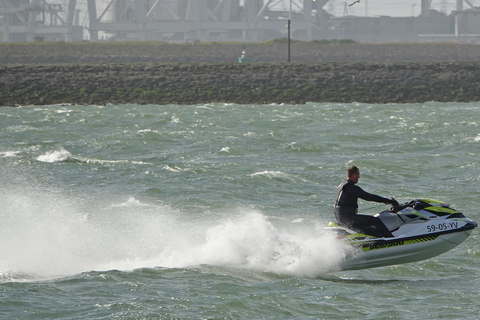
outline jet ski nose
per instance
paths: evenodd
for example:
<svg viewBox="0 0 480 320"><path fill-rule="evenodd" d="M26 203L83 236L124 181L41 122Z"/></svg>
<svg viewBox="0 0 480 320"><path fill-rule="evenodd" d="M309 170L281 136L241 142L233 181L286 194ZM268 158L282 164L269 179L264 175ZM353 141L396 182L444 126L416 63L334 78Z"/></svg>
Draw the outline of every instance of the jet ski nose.
<svg viewBox="0 0 480 320"><path fill-rule="evenodd" d="M463 230L471 230L476 228L477 226L478 228L478 223L472 220L471 220L462 227Z"/></svg>

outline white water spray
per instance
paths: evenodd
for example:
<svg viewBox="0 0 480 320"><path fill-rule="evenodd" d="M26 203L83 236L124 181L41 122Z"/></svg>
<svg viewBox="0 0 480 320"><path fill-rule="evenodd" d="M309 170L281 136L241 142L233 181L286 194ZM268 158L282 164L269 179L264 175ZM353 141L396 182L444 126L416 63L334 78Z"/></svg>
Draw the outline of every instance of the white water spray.
<svg viewBox="0 0 480 320"><path fill-rule="evenodd" d="M239 208L211 217L207 220L193 217L165 205L146 204L132 198L126 201L106 200L98 201L74 199L53 191L42 191L23 188L2 190L0 197L2 205L0 216L2 223L0 227L0 274L14 274L42 278L65 276L93 270L98 271L117 269L126 270L148 267L180 268L204 264L248 269L256 271L312 277L335 269L343 257L343 249L334 236L324 232L320 226L275 220L275 224L262 213L251 209Z"/></svg>

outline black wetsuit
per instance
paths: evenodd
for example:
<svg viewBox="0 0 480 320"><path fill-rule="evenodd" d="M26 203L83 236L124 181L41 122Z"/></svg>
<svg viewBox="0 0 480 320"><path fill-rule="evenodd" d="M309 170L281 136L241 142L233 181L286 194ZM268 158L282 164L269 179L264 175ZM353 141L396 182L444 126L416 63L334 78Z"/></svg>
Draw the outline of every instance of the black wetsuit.
<svg viewBox="0 0 480 320"><path fill-rule="evenodd" d="M358 215L358 197L364 200L390 204L396 204L395 200L382 197L374 194L370 194L354 184L354 182L350 180L346 180L344 183L340 184L337 188L335 200L334 211L336 217L339 223L358 231L379 237L391 237L393 236L380 219L369 215Z"/></svg>

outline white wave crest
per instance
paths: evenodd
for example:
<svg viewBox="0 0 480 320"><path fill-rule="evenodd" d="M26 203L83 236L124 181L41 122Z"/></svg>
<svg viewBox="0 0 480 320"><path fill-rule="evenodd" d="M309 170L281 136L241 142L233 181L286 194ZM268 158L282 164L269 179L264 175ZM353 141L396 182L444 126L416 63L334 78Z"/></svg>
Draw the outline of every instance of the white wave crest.
<svg viewBox="0 0 480 320"><path fill-rule="evenodd" d="M10 158L16 157L20 152L21 151L7 151L3 152L0 152L0 155L1 157Z"/></svg>
<svg viewBox="0 0 480 320"><path fill-rule="evenodd" d="M294 180L292 176L281 171L271 171L267 170L265 171L257 172L250 175L252 177L263 177L271 179L278 179L290 181Z"/></svg>
<svg viewBox="0 0 480 320"><path fill-rule="evenodd" d="M68 159L72 154L64 149L60 149L62 150L51 151L37 157L36 159L39 161L49 163L53 163L62 162Z"/></svg>

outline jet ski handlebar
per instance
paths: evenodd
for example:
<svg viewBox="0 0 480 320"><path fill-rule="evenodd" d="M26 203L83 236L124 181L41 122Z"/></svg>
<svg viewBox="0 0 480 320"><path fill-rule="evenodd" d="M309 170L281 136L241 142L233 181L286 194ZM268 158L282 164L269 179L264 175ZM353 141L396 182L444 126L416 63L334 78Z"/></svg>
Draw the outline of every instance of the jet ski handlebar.
<svg viewBox="0 0 480 320"><path fill-rule="evenodd" d="M402 210L408 207L412 207L415 202L415 200L411 201L409 201L402 204L392 205L392 206L389 210L389 212L394 213L400 212Z"/></svg>
<svg viewBox="0 0 480 320"><path fill-rule="evenodd" d="M422 200L418 199L415 199L396 206L394 204L389 210L389 212L394 213L396 213L408 207L416 208L416 205L420 202L421 204Z"/></svg>

